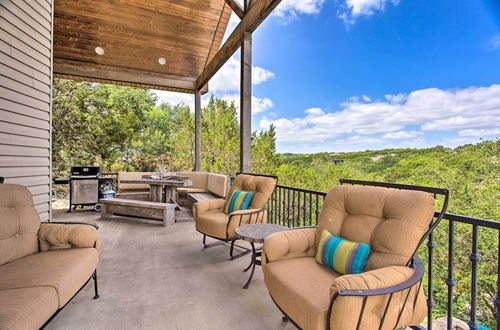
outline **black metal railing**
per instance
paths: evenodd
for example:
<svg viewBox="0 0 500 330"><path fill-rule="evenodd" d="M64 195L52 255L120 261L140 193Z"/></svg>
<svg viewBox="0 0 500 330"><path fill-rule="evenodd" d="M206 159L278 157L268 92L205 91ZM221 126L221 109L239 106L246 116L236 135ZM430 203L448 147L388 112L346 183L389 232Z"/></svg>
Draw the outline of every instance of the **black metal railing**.
<svg viewBox="0 0 500 330"><path fill-rule="evenodd" d="M497 292L493 302L496 312L496 327L500 330L500 226L500 222L446 213L442 219L448 221L447 250L447 277L444 282L448 289L446 306L447 316L447 329L452 329L452 322L454 313L455 291L456 282L455 277L455 252L455 228L457 224L469 225L471 230L470 263L470 309L467 323L470 329L480 329L477 319L479 270L478 265L481 260L479 247L481 231L494 230L499 241L497 255ZM268 222L290 227L317 225L318 218L326 196L326 192L312 190L281 185L277 185L267 205L268 214ZM437 307L434 298L435 285L439 279L435 278L434 252L437 246L434 233L429 236L425 246L427 255L427 300L428 310L427 329L432 329L433 316L433 310ZM441 213L437 212L434 216L438 217ZM446 226L443 222L439 227Z"/></svg>
<svg viewBox="0 0 500 330"><path fill-rule="evenodd" d="M308 226L317 224L319 214L327 193L318 191L286 186L278 184L275 189L267 205L268 215L268 221L277 224L288 227Z"/></svg>

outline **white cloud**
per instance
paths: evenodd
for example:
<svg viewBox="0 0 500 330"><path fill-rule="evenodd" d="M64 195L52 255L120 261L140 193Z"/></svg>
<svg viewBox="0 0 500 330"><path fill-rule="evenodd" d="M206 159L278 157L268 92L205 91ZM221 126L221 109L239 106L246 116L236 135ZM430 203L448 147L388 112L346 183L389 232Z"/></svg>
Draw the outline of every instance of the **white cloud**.
<svg viewBox="0 0 500 330"><path fill-rule="evenodd" d="M496 138L500 137L500 128L494 128L490 129L468 129L459 131L457 135L465 137L486 138Z"/></svg>
<svg viewBox="0 0 500 330"><path fill-rule="evenodd" d="M345 0L345 4L341 7L344 7L339 12L338 16L343 19L346 24L354 24L357 19L362 16L370 16L374 14L378 11L383 11L388 3L389 3L395 6L399 4L399 0Z"/></svg>
<svg viewBox="0 0 500 330"><path fill-rule="evenodd" d="M384 134L381 138L382 139L388 139L390 140L395 139L399 140L400 139L410 139L415 138L424 134L424 133L416 131L399 131L397 132L392 132Z"/></svg>
<svg viewBox="0 0 500 330"><path fill-rule="evenodd" d="M279 17L285 22L291 19L296 17L300 14L318 14L325 0L283 0L276 8L273 12L273 14Z"/></svg>
<svg viewBox="0 0 500 330"><path fill-rule="evenodd" d="M238 58L234 56L232 56L209 82L209 90L215 92L224 92L239 91L240 87L240 62ZM257 85L269 80L275 78L275 74L269 70L256 66L252 66L252 84Z"/></svg>
<svg viewBox="0 0 500 330"><path fill-rule="evenodd" d="M273 107L274 105L271 99L264 97L265 98L260 98L253 96L252 97L252 114L254 114L264 112ZM239 110L240 102L240 95L238 94L224 94L220 97L230 103L233 102L238 110Z"/></svg>
<svg viewBox="0 0 500 330"><path fill-rule="evenodd" d="M154 91L158 96L159 98L158 103L168 103L172 105L183 104L191 106L195 105L194 104L194 96L191 94L172 92L168 91L154 90Z"/></svg>
<svg viewBox="0 0 500 330"><path fill-rule="evenodd" d="M491 130L500 128L500 85L492 85L488 87L471 87L463 89L444 90L436 88L432 88L417 90L408 94L386 95L384 100L379 100L363 102L358 98L353 98L343 104L340 111L328 113L318 108L309 109L305 111L304 116L296 118L280 118L272 120L264 117L259 125L264 128L273 123L277 128L277 140L286 143L325 142L336 138L347 139L349 135L371 137L378 134L375 138L385 140L399 140L420 138L426 133L432 131L459 131L479 129L492 134L499 131ZM421 128L409 130L407 126ZM353 142L354 136L350 139L343 142ZM470 130L461 134L472 134ZM369 143L368 139L362 142Z"/></svg>

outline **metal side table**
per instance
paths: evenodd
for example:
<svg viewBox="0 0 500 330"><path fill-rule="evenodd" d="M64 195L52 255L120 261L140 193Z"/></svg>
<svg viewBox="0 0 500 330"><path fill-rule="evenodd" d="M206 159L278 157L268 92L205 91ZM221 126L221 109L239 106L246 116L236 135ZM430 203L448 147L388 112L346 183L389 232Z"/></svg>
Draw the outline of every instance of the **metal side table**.
<svg viewBox="0 0 500 330"><path fill-rule="evenodd" d="M242 271L247 272L251 267L251 272L249 277L246 283L243 288L248 289L250 283L253 277L256 265L261 265L261 259L257 259L261 257L261 248L256 248L254 243L263 243L265 238L270 235L277 232L283 231L289 229L280 225L263 223L264 224L253 224L245 225L241 226L236 229L236 233L237 237L243 240L250 242L252 249L252 253L251 262L248 267Z"/></svg>

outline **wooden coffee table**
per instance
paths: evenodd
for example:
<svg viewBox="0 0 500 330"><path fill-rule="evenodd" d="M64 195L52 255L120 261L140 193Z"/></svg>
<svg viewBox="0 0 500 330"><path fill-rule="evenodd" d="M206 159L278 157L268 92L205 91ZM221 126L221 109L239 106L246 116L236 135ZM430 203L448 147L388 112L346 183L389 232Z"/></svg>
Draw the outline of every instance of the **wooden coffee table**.
<svg viewBox="0 0 500 330"><path fill-rule="evenodd" d="M252 267L250 275L246 283L243 288L248 289L250 283L253 277L256 264L257 265L261 265L261 259L257 259L261 257L261 248L256 248L254 243L263 243L265 238L270 235L277 232L283 231L289 229L279 225L273 224L269 224L265 223L263 224L252 224L241 226L236 229L236 233L237 237L243 240L250 242L252 249L252 253L251 262L249 266L242 271L246 272Z"/></svg>

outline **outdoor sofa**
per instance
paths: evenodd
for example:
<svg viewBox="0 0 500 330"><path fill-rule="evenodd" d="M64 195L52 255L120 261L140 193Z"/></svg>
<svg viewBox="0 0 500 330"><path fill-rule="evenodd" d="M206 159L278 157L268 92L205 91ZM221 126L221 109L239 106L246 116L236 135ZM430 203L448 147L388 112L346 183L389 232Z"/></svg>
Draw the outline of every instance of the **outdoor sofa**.
<svg viewBox="0 0 500 330"><path fill-rule="evenodd" d="M0 329L39 329L56 313L68 303L90 279L94 278L95 292L94 298L98 298L96 268L99 258L100 242L97 230L94 225L41 222L33 203L32 195L26 187L13 184L0 184Z"/></svg>
<svg viewBox="0 0 500 330"><path fill-rule="evenodd" d="M195 193L207 193L214 199L221 198L225 198L227 194L229 182L229 177L225 175L203 172L176 172L176 175L189 177L193 184L191 186L181 187L177 188L179 204L186 205L189 203L188 198L188 194ZM118 175L118 196L121 198L125 198L143 200L149 200L149 184L137 184L121 183L120 180L131 179L139 179L143 177L143 175L156 175L156 172L120 172Z"/></svg>

